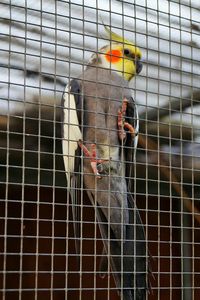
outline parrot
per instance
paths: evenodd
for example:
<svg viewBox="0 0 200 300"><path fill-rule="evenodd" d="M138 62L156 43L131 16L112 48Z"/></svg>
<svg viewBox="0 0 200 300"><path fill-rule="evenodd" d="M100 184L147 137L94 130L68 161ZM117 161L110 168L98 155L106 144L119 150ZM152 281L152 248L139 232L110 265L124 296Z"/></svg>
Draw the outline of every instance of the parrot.
<svg viewBox="0 0 200 300"><path fill-rule="evenodd" d="M145 300L148 288L148 267L147 248L144 227L133 196L134 165L138 139L139 127L139 120L137 107L128 82L142 71L142 52L135 44L111 30L108 26L104 26L108 37L109 43L93 53L86 67L80 76L69 81L63 94L62 105L62 144L64 165L67 182L67 188L70 194L71 201L76 249L78 256L80 255L80 230L81 218L79 209L82 199L81 193L85 189L95 211L95 215L103 242L103 251L100 264L100 273L104 275L111 270L120 299L129 300Z"/></svg>

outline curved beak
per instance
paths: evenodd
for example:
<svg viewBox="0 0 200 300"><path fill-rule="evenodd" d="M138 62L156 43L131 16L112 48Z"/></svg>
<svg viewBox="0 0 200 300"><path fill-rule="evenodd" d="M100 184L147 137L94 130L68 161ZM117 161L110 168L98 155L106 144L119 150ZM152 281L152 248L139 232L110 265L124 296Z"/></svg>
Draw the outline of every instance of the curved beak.
<svg viewBox="0 0 200 300"><path fill-rule="evenodd" d="M141 61L137 60L136 61L136 72L138 75L141 71L143 66Z"/></svg>

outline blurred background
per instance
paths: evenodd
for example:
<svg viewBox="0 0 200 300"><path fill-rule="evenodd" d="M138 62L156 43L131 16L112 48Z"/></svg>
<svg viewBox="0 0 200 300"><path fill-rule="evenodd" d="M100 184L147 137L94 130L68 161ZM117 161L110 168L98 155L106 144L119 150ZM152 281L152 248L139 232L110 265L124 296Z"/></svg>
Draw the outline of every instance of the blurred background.
<svg viewBox="0 0 200 300"><path fill-rule="evenodd" d="M0 232L0 283L2 299L52 299L97 299L119 299L112 278L102 279L95 273L102 247L100 235L95 224L93 208L84 192L82 271L80 275L76 261L70 203L67 194L61 144L61 100L65 86L70 79L77 78L84 68L91 55L108 42L104 30L103 23L110 26L112 30L134 42L141 48L143 55L143 70L131 83L134 98L138 104L140 123L139 146L135 171L135 197L145 227L149 250L152 256L151 263L154 276L151 280L152 292L148 295L148 299L197 299L200 294L200 231L200 206L199 202L200 190L200 90L200 50L200 5L198 0L123 0L74 0L70 1L52 0L27 1L23 0L0 0L1 17L0 24L0 192L1 199L0 210L1 221Z"/></svg>

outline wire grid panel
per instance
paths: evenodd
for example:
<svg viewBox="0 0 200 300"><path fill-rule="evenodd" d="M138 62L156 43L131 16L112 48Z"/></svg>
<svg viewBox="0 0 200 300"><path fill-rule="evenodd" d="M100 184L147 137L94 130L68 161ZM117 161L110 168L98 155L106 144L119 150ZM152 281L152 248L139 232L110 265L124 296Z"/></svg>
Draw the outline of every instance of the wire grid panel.
<svg viewBox="0 0 200 300"><path fill-rule="evenodd" d="M197 299L200 295L199 286L200 254L199 235L199 129L199 13L197 0L183 1L108 1L104 0L98 1L11 1L5 0L0 2L1 17L0 72L0 155L1 169L0 173L1 215L1 296L3 300L16 299L121 299L135 299L136 295L137 255L136 210L126 206L130 192L126 188L123 171L119 176L113 175L109 164L106 184L100 188L102 179L98 179L90 171L91 180L85 179L84 161L82 155L78 165L82 168L75 172L81 173L79 184L70 190L78 202L73 204L67 185L63 156L69 162L72 156L63 154L63 108L61 100L63 96L69 101L70 97L65 88L66 84L82 75L81 84L87 82L86 66L91 57L106 45L110 45L110 39L105 33L104 24L123 37L134 43L141 49L144 63L142 72L130 81L128 90L132 95L137 105L140 125L138 147L131 175L131 190L143 224L145 233L145 254L142 258L148 263L148 257L151 271L148 275L152 289L142 298L147 299ZM124 294L126 278L124 245L126 238L123 228L129 226L126 217L133 210L133 232L131 248L131 264L133 292L132 297L126 298ZM113 234L115 223L112 218L112 211L116 217L116 208L112 201L113 193L122 195L121 218L117 228L121 228L120 238L115 249L111 247L117 241ZM119 129L116 123L115 128L109 127L101 134L110 137L106 142L109 162L113 145L110 138ZM119 101L118 94L115 99L106 93L99 101L109 100L110 105ZM97 97L95 86L99 83L94 76L92 92L87 97ZM102 113L97 109L93 111L90 107L86 110L97 118ZM120 166L125 164L123 155L118 159L111 159ZM125 144L116 142L122 154L127 151ZM108 81L105 91L114 89L115 84ZM84 128L82 120L82 131L91 133L95 127ZM104 192L104 206L99 201L99 194ZM116 271L113 266L114 256L118 256ZM98 143L97 129L93 143ZM126 89L123 85L121 102ZM119 117L110 113L110 119ZM83 145L87 145L87 139L83 140ZM95 68L99 74L101 68ZM95 179L94 186L89 185ZM115 185L119 180L122 185ZM75 114L72 108L70 114Z"/></svg>

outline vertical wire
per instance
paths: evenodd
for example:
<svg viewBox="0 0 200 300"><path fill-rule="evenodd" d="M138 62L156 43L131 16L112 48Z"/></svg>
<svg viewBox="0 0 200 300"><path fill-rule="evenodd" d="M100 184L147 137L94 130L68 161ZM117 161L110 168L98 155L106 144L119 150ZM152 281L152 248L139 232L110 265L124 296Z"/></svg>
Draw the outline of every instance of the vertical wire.
<svg viewBox="0 0 200 300"><path fill-rule="evenodd" d="M81 207L78 207L78 211L80 208L80 220L78 220L80 223L80 257L79 264L80 262L79 269L79 300L82 300L83 282L83 255L84 257L83 248L83 224L84 226L83 217L83 199L84 201L83 192L83 188L81 190ZM85 50L84 45L85 47L85 35L84 37L85 31L84 17L85 1L83 0L83 3L81 7L82 11L82 15L83 33L83 49L82 53L83 53L82 59L83 61L82 66L83 82L84 84L84 64ZM83 158L82 161L82 174L84 173L83 166L84 168L83 162ZM82 122L84 122L84 116L82 113ZM83 187L83 181L82 182L82 186L80 187ZM84 133L84 129L82 126L83 129L82 129ZM85 92L83 91L82 91L83 93ZM81 36L81 33L80 34Z"/></svg>
<svg viewBox="0 0 200 300"><path fill-rule="evenodd" d="M78 207L79 210L80 208L80 221L79 219L80 225L80 254L79 277L79 300L81 300L82 299L83 291L84 276L83 271L84 273L83 264L83 259L84 255L83 250L83 228L84 224L83 219L83 204L84 198L83 194L84 192L83 188L84 184L83 182L84 168L83 155L82 153L82 158L81 160L82 164L81 173L82 171L81 194L81 207ZM84 21L85 11L85 1L83 0L83 2L81 6L82 12L82 18L83 30L82 28L83 34L83 39L82 54L83 52L82 61L82 72L83 76L82 80L84 85L84 81L85 71L84 67L85 47L85 25ZM82 112L82 122L84 122L84 115ZM84 129L82 126L83 129L82 129L84 133ZM83 93L84 93L83 89L82 92ZM80 33L79 33L80 35L82 34Z"/></svg>
<svg viewBox="0 0 200 300"><path fill-rule="evenodd" d="M149 67L148 63L149 59L148 43L147 34L148 30L147 15L147 0L145 2L145 27L144 31L146 32L146 49L145 47L146 53L146 59L145 57L146 65L146 75L144 75L146 79L145 82L146 85L145 90L145 114L144 118L145 128L144 133L141 134L146 137L145 138L145 148L144 152L145 160L144 158L145 164L145 179L146 177L145 184L145 190L144 194L145 198L145 223L149 224L148 216L149 204L148 182L148 147L147 143L148 129L147 131L148 125L147 127L148 121L148 109L147 111L148 104L147 86L148 88ZM148 251L148 245L150 241L149 238L149 233L150 227L147 224L146 226L145 234L146 238L146 261L147 273L148 271L149 254ZM136 176L135 183L137 187L137 178ZM137 170L135 166L135 175ZM140 125L139 127L139 133L140 131ZM146 277L147 281L148 283L148 277L147 279ZM137 195L138 194L134 195L137 196ZM136 9L135 12L136 14ZM140 117L139 120L140 122Z"/></svg>
<svg viewBox="0 0 200 300"><path fill-rule="evenodd" d="M148 276L149 275L148 273L149 269L148 264L150 260L149 259L149 253L148 251L150 243L150 237L149 232L151 228L150 227L148 224L149 224L149 217L148 219L149 213L148 215L149 208L149 204L148 185L148 180L146 180L145 183L145 218L146 228L145 232L146 236L146 261L147 273L147 278ZM149 72L149 66L148 62L149 60L148 41L147 34L148 30L147 15L147 7L145 7L145 20L146 44L146 63L146 75L143 75L146 77L145 84L146 82L145 91L145 115L144 119L145 123L145 134L147 138L147 134L148 114L148 109L147 111L148 104L147 85L147 80ZM146 146L145 155L145 164L146 162L145 178L147 178L148 170L147 161L148 157L147 159L148 151L147 153L147 148ZM147 3L145 0L145 5L147 5ZM136 183L137 178L136 176L135 185ZM148 278L145 279L147 279L147 284L148 282ZM140 128L139 126L139 130L140 132ZM146 138L146 142L147 144L147 140ZM135 167L135 171L136 173L136 169Z"/></svg>
<svg viewBox="0 0 200 300"><path fill-rule="evenodd" d="M83 218L84 208L84 185L83 170L84 166L83 157L83 153L81 153L81 168L79 176L81 176L80 189L81 189L80 198L80 203L78 200L78 208L76 209L80 210L80 219L76 221L79 222L80 230L80 244L79 263L79 300L83 299L82 298L82 294L83 276L83 256L84 258L83 249L84 234L83 230L84 222ZM82 130L85 130L83 129L84 111L84 104L82 104L81 111L82 109L81 115L82 113ZM84 56L84 50L83 52L83 58ZM82 64L82 68L83 70L83 66ZM81 73L84 74L84 73L85 72Z"/></svg>
<svg viewBox="0 0 200 300"><path fill-rule="evenodd" d="M193 88L194 84L193 79L194 70L193 51L192 46L191 49L191 96L192 94L191 101L191 128L192 144L191 169L191 176L192 178L191 183L191 187L192 193L191 191L192 206L191 225L192 229L191 240L191 275L190 273L191 281L191 294L192 300L195 300L195 218L194 214L195 198L195 174L194 167L195 169L194 154L194 133L195 135L194 126L195 128L194 120L194 116L193 95ZM190 14L190 20L192 20L192 4L190 0L190 7L191 5ZM192 33L192 27L191 29L191 41L193 36Z"/></svg>
<svg viewBox="0 0 200 300"><path fill-rule="evenodd" d="M194 276L195 272L194 267L194 260L195 256L194 247L195 243L194 232L195 227L194 220L194 206L195 202L194 187L195 182L194 181L194 130L194 119L193 100L191 96L191 126L190 124L191 130L191 144L192 148L191 163L191 178L192 176L191 185L191 189L192 209L192 215L187 217L192 219L189 225L190 226L191 226L192 231L191 238L190 243L191 241L191 246L189 257L190 255L190 275L189 273L190 281L190 285L191 293L190 293L192 300L194 300L194 290L195 292ZM194 84L193 79L194 70L193 65L194 65L192 47L191 48L191 86L190 90L192 95L193 95L193 88ZM190 0L189 4L190 6L190 20L192 20L192 1ZM192 33L192 28L191 30L191 41L193 36Z"/></svg>
<svg viewBox="0 0 200 300"><path fill-rule="evenodd" d="M7 120L6 147L6 165L5 192L5 209L4 230L4 236L3 263L3 280L2 284L3 292L3 300L6 300L6 295L7 275L6 277L7 271L7 254L8 248L7 250L8 242L7 244L8 234L8 211L9 183L9 165L10 145L10 134L9 136L10 128L10 104L11 96L10 98L11 83L10 85L11 79L11 63L10 61L11 57L9 54L8 61L8 109ZM12 33L11 27L11 23L9 26L9 38L8 36L9 43L8 48L9 46L9 53L11 53L11 31ZM11 3L11 1L9 5L10 21L12 17Z"/></svg>
<svg viewBox="0 0 200 300"><path fill-rule="evenodd" d="M81 187L80 185L81 190L80 197L81 197L80 202L78 209L79 211L80 209L80 220L78 220L80 228L80 251L79 256L80 254L79 269L79 276L80 274L79 283L79 300L83 299L82 298L82 294L83 276L83 255L84 257L83 250L84 233L83 230L84 222L83 218L84 208L84 176L83 178L84 172L84 168L83 153L81 153L81 175L80 173L81 179ZM82 103L81 111L82 117L82 132L84 132L84 127L83 129L84 123L84 103ZM84 81L84 62L81 66L82 68L81 72L83 75L83 83ZM83 47L83 62L84 60L85 54L84 49L84 45ZM83 35L83 46L85 42ZM84 6L83 8L83 14L84 12ZM84 20L83 22L83 28L84 26Z"/></svg>
<svg viewBox="0 0 200 300"><path fill-rule="evenodd" d="M43 9L42 0L40 0L40 47L40 55L39 62L40 60L39 69L39 91L38 102L39 100L38 107L38 135L37 139L38 143L38 148L37 157L38 155L37 164L38 168L37 183L37 197L36 202L37 200L36 219L36 250L35 255L36 253L35 264L35 300L39 299L38 298L38 290L39 280L38 276L39 272L39 259L40 251L39 253L40 233L40 197L41 191L40 193L41 173L40 174L41 166L41 160L40 156L41 150L41 101L42 97L41 92L42 84L41 80L42 60L42 30L43 20L42 22L43 15L42 11Z"/></svg>
<svg viewBox="0 0 200 300"><path fill-rule="evenodd" d="M56 165L56 103L54 103L53 106L53 121L52 119L53 125L53 138L53 167L52 174L53 178L52 183L53 197L51 205L52 206L51 233L51 264L50 293L50 299L53 300L54 296L54 251L55 247L54 243L55 239L55 223L54 225L55 219L55 185ZM58 25L57 18L57 2L55 2L55 15L54 13L55 21L55 32L54 30L55 37L54 35L55 41L55 51L54 72L54 96L56 99L56 83L57 67L56 69L57 64L56 57L58 52L57 51L57 41L58 43L57 36L57 23Z"/></svg>
<svg viewBox="0 0 200 300"><path fill-rule="evenodd" d="M169 212L170 222L169 226L170 234L170 244L169 259L170 263L169 267L170 283L170 300L173 300L173 276L172 278L173 270L173 213L172 196L173 198L172 191L172 169L173 171L172 164L172 139L172 128L171 124L172 122L171 107L171 103L169 100L169 147L170 151L168 155L169 155L169 173L170 171L169 178L169 201L170 199L169 208ZM169 94L170 100L172 96L171 85L169 87ZM171 75L171 71L169 71L170 82L172 82ZM171 59L170 61L170 70L171 68Z"/></svg>
<svg viewBox="0 0 200 300"><path fill-rule="evenodd" d="M23 235L24 229L24 205L25 201L24 197L25 181L25 153L26 155L25 146L26 126L26 75L24 78L24 87L23 116L23 129L22 133L23 137L22 146L22 178L21 187L22 191L21 202L21 206L20 235L20 255L19 278L19 300L23 299L22 298L23 277L23 247L24 239ZM24 43L25 41L24 48L24 69L25 71L27 67L26 64L27 41L27 15L25 10L25 19L24 24L25 38ZM27 1L25 1L25 7L27 7Z"/></svg>
<svg viewBox="0 0 200 300"><path fill-rule="evenodd" d="M112 193L111 186L111 181L110 166L109 168L108 183L108 187L110 192L106 194L108 194L108 221L107 219L108 225L108 232L107 239L106 243L108 243L108 250L107 254L108 260L108 273L107 292L107 298L110 299L111 280L112 273L111 266L110 257L111 259L111 239L110 241L111 235L111 209L113 209L109 206L111 206L111 194ZM111 4L111 0L109 3L109 24L111 29L112 24L112 20L111 9L112 9ZM110 34L108 43L110 43L110 49L112 52L112 38ZM110 62L110 70L112 73L112 65ZM110 85L113 83L109 82L109 86ZM109 150L109 156L110 154L110 148ZM112 87L113 86L110 86L110 90ZM109 159L110 162L110 156L108 159ZM103 98L102 101L104 101ZM108 146L110 146L109 144ZM115 99L114 100L115 102Z"/></svg>
<svg viewBox="0 0 200 300"><path fill-rule="evenodd" d="M94 186L92 192L93 194L94 192L94 203L90 202L90 205L93 206L92 208L94 212L94 236L93 235L94 243L93 256L91 256L93 260L93 299L97 298L96 297L96 291L95 286L96 288L95 272L94 257L96 249L97 228L97 209L98 204L97 201L98 197L97 192L98 187L97 186L97 180L98 180L94 174L92 175L95 176L94 181ZM96 93L96 88L94 94L95 95L93 95L96 107L95 108L95 118L97 119L98 110L97 109L97 105L98 97ZM99 65L95 66L95 78L91 81L97 84L98 79L98 73L99 71L98 66ZM97 148L95 149L98 149L98 142L96 134L96 124L95 126L95 130L94 143L95 143ZM98 38L96 38L96 46L95 50L98 55L99 48L98 50ZM89 108L88 110L89 114L91 112ZM98 150L96 154L97 156L98 154ZM88 95L89 97L92 95ZM98 30L97 33L98 35Z"/></svg>
<svg viewBox="0 0 200 300"><path fill-rule="evenodd" d="M181 215L181 222L180 226L181 236L180 244L181 248L181 299L183 300L184 298L185 293L184 278L184 230L185 232L184 223L185 213L183 201L182 202L183 196L183 160L182 162L183 154L183 137L182 132L183 116L182 101L180 101L180 150L180 158L181 156L180 163L180 179L181 193L180 197L181 203L180 207L181 211L180 213ZM180 38L180 73L182 69L183 71L182 52L182 48L181 41L182 37L181 33L181 29L179 30ZM182 74L181 72L180 77L180 99L182 100L184 96L183 93ZM181 5L179 2L179 21L180 23L181 13Z"/></svg>
<svg viewBox="0 0 200 300"><path fill-rule="evenodd" d="M70 177L67 173L67 198L66 201L67 201L66 206L66 235L65 262L65 298L68 299L68 293L69 289L68 287L69 281L69 249L69 227L70 223L69 219L70 201L70 197L69 193L70 185L71 184L68 180L70 180ZM69 26L69 32L68 30L69 38L68 45L69 57L68 66L69 64L68 77L68 87L71 79L71 39L72 41L71 35L72 31L71 16L71 4L70 0L68 4L69 10L68 8L69 14L68 18ZM70 96L68 92L67 96L66 94L62 95L67 99L68 103L68 108L69 106ZM64 131L65 119L66 118L63 118L63 122L62 126ZM70 115L69 117L70 113L69 111L67 123L68 122L69 124ZM67 149L69 148L69 144L70 140L65 142L68 143ZM69 166L69 156L68 159L67 157ZM63 105L62 110L64 110L64 106ZM64 113L64 111L63 111L63 115ZM68 126L67 129L68 131ZM68 135L69 137L69 132ZM64 139L64 134L63 137ZM69 91L69 87L68 90Z"/></svg>
<svg viewBox="0 0 200 300"><path fill-rule="evenodd" d="M162 299L161 298L161 291L160 287L161 283L161 265L162 251L161 244L162 246L161 233L161 185L161 179L160 168L162 161L161 163L160 156L160 126L159 128L160 120L159 112L160 108L160 103L159 98L158 98L158 109L157 128L157 155L158 160L157 163L157 168L158 166L157 173L158 177L157 181L158 191L158 214L157 212L158 220L158 288L159 286L158 293L158 300ZM157 0L157 4L158 8L156 13L157 17L157 22L158 30L157 30L159 38L158 41L158 89L157 94L158 92L158 97L159 97L160 93L160 80L159 82L160 74L160 69L159 67L161 62L160 55L160 38L159 33L160 35L159 24L159 4L158 0Z"/></svg>
<svg viewBox="0 0 200 300"><path fill-rule="evenodd" d="M133 277L134 283L133 282L134 289L134 297L137 298L136 293L137 283L136 278L138 270L137 267L137 258L138 260L137 253L137 214L137 208L136 189L136 156L135 152L136 150L134 148L133 152L134 150L134 178L134 199L135 203L134 204L134 213L133 211L134 217L134 225L133 223L134 229L134 251L133 251L135 255L134 256L134 266L133 270L134 278ZM136 34L137 30L136 23L136 19L134 19L134 40L136 45L137 45ZM136 87L136 77L133 78L135 85L134 90L134 101L138 100L136 98L137 85ZM136 10L134 5L134 10L136 16ZM135 106L135 110L137 109L136 105L138 104L136 102ZM137 112L134 112L135 116L137 115ZM135 147L135 142L134 145ZM135 17L137 18L137 16ZM132 178L131 179L132 181Z"/></svg>
<svg viewBox="0 0 200 300"><path fill-rule="evenodd" d="M97 217L97 208L94 209L94 215L95 213L94 220L94 252L93 256L94 264L93 274L94 290L94 300L96 300L97 296L96 289L96 277L95 275L96 271L95 256L97 253ZM96 32L97 36L96 43L96 52L97 54L99 49L98 44L99 46L98 39L98 1L96 1L96 5L97 9L96 14ZM98 100L97 97L98 95L94 94L96 95L94 95L96 99L95 98L96 103L96 105ZM96 199L97 195L96 196L95 205L99 205L97 203L97 197ZM95 135L95 141L97 144L97 148L98 146L98 141L96 141L96 137L97 138ZM99 76L98 75L99 70L97 66L97 74L95 75ZM97 185L97 178L95 178L95 185ZM98 115L97 108L96 110L96 111ZM98 81L97 77L96 78L96 82L97 80ZM96 83L97 86L97 82Z"/></svg>
<svg viewBox="0 0 200 300"><path fill-rule="evenodd" d="M124 232L123 228L125 224L124 215L124 211L125 209L129 209L127 205L127 208L124 207L124 201L122 204L121 211L122 209L121 216L121 292L122 298L123 300L124 284L124 266L123 262L126 257L124 259L124 255L123 244L126 237L125 235L124 237ZM121 145L122 149L121 154L122 152L121 158L122 170L121 177L125 177L126 173L126 172L122 171L125 166L125 159L126 161L125 154L125 150L124 143L123 139ZM122 6L122 11L120 16L122 20L122 36L124 41L125 35L124 16L124 3L122 2L121 8ZM125 71L124 60L123 62L123 72ZM122 91L124 95L124 87L122 87ZM122 103L123 106L123 99L121 99ZM122 190L123 193L125 193L125 192L126 191ZM123 45L123 50L124 48L124 43ZM123 178L120 179L123 181ZM126 193L126 198L127 198L127 194ZM126 201L127 201L128 204L128 198ZM121 75L123 75L122 73ZM126 178L125 179L126 181Z"/></svg>
<svg viewBox="0 0 200 300"><path fill-rule="evenodd" d="M170 148L169 155L169 173L170 171L169 178L169 196L170 204L169 202L170 225L169 223L170 229L170 249L169 254L170 252L169 260L170 264L169 265L169 270L170 284L169 288L170 296L170 300L173 300L173 280L172 276L173 272L173 226L173 215L172 196L172 158L171 154L172 148L172 134L171 129L172 131L171 125L172 121L171 106L171 101L169 101L169 150ZM169 50L170 56L169 69L169 97L171 100L172 94L172 70L171 72L172 67L171 56L172 52L171 47L171 43L170 41L169 44ZM169 13L169 24L170 22L170 18L171 6L170 1L168 5ZM171 32L169 29L169 40L171 41Z"/></svg>
<svg viewBox="0 0 200 300"><path fill-rule="evenodd" d="M191 299L192 295L191 278L191 241L192 241L189 227L190 227L192 222L190 222L192 215L190 216L185 206L184 209L184 217L183 222L184 220L183 237L183 253L184 257L183 258L183 266L184 286L184 300ZM181 87L184 87L183 78L184 74L181 74ZM189 126L181 122L181 133L183 132L184 128L183 126ZM185 181L184 175L185 169L183 163L183 180ZM183 38L183 34L181 30L182 37L181 35L181 42ZM190 15L191 13L191 7L189 7ZM186 155L189 160L189 156L186 152ZM191 65L191 57L190 59L190 67ZM184 95L182 92L182 97L183 99ZM190 120L190 128L191 126L191 121L193 120ZM181 18L182 16L182 9L181 11ZM190 118L191 116L191 111L190 113ZM183 159L180 160L183 162ZM191 103L190 108L192 105ZM189 99L185 100L188 101L188 100Z"/></svg>
<svg viewBox="0 0 200 300"><path fill-rule="evenodd" d="M97 263L96 265L97 259L97 218L96 209L92 208L94 209L94 258L93 256L94 262L94 300L98 299L97 298L96 292L97 290ZM99 26L98 25L98 20L99 22L98 15L98 9L99 11L98 4L98 0L96 0L96 37L97 35L96 42L96 53L98 53L99 46L98 31ZM103 255L103 252L102 253Z"/></svg>

